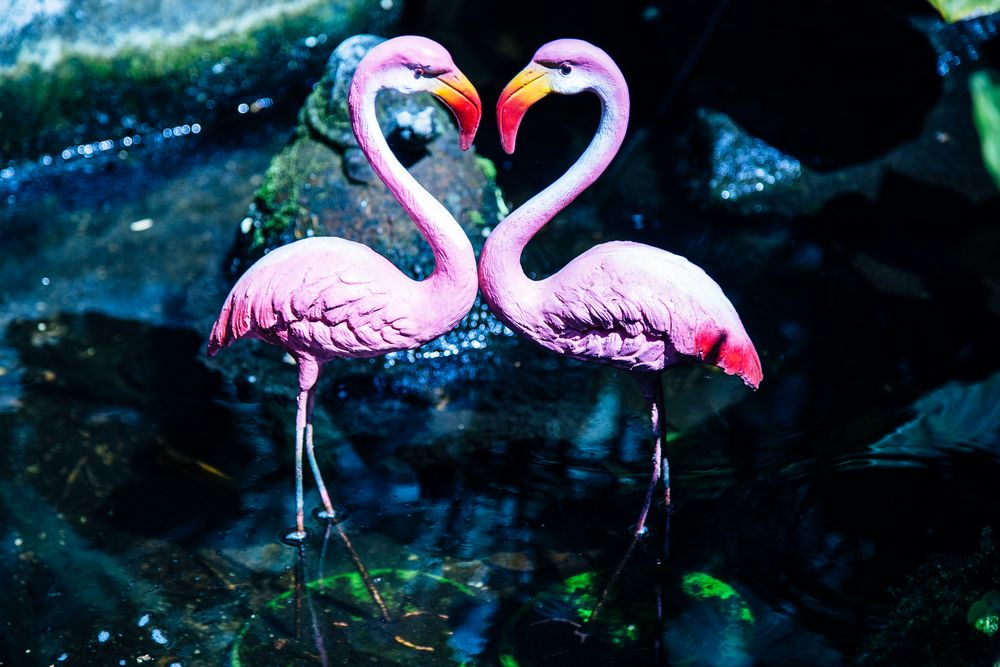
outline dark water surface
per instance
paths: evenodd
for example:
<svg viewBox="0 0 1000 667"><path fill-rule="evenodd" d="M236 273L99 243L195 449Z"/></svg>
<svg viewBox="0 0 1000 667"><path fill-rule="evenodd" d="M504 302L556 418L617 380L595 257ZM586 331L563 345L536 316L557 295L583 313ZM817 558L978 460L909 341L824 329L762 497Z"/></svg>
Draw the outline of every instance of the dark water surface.
<svg viewBox="0 0 1000 667"><path fill-rule="evenodd" d="M646 665L846 665L873 653L872 636L901 619L898 593L927 581L927 564L952 573L983 549L984 529L1000 527L1000 254L999 199L970 176L967 190L943 186L926 173L886 168L872 195L846 191L800 214L746 214L705 199L679 165L707 160L684 129L698 107L717 107L764 139L822 173L874 161L919 142L927 115L955 81L939 76L935 51L899 17L905 3L884 3L863 25L877 43L824 70L830 82L791 100L772 96L810 78L797 66L776 79L738 60L749 9L735 2L673 100L658 108L711 10L701 9L668 30L635 7L605 26L581 22L580 33L619 57L634 90L633 146L621 165L553 226L578 226L584 239L629 238L666 248L701 265L727 291L761 354L765 380L757 393L709 367L677 367L664 377L674 499L668 542L663 507L654 505L650 533L636 549L599 625L581 622L627 546L648 477L649 442L641 399L628 377L607 369L562 360L505 335L460 356L383 367L382 360L329 363L317 398L316 439L320 464L351 538L398 617L389 626L380 622L336 534L314 519L311 538L301 553L276 539L293 521L294 368L273 348L244 341L210 361L203 355L206 335L228 289L221 266L267 164L287 138L296 104L198 136L7 189L0 207L0 580L0 665ZM490 118L485 117L478 150L499 162L501 184L515 205L556 175L585 144L597 118L591 100L547 100L527 117L517 157L500 156ZM435 23L431 1L410 10L409 27L447 43L488 102L550 33L536 22L522 34L497 22L478 59L460 27L489 19L492 5ZM852 80L875 96L892 66L901 71L897 107L829 108ZM618 22L633 20L648 37L672 36L656 81ZM936 664L967 664L963 655L993 655L987 639L961 622ZM823 3L831 16L785 17L815 27L829 42L846 31L843 3ZM567 258L557 230L548 230L531 270L550 273ZM727 66L748 68L743 91L723 87ZM955 166L984 177L974 150ZM870 63L893 49L910 49L883 69ZM782 133L781 125L821 107L823 113ZM869 119L853 129L837 119ZM935 617L935 607L905 611Z"/></svg>

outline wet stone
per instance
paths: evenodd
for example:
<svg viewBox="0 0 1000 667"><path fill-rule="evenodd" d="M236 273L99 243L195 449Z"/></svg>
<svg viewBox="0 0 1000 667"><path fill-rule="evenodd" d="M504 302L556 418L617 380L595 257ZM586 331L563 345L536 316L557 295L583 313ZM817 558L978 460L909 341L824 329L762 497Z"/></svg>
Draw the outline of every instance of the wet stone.
<svg viewBox="0 0 1000 667"><path fill-rule="evenodd" d="M862 10L835 3L802 3L791 0L776 0L765 13L752 5L730 4L712 34L713 44L726 44L725 48L706 48L691 74L691 94L703 106L724 112L752 134L818 171L829 171L876 159L887 151L916 137L922 132L927 113L939 97L941 83L936 70L936 53L920 30L913 26L905 12L881 3L867 3Z"/></svg>
<svg viewBox="0 0 1000 667"><path fill-rule="evenodd" d="M830 174L819 173L803 164L793 155L784 152L760 138L752 135L723 112L704 108L698 110L690 134L691 153L687 160L681 162L680 171L686 175L696 198L713 206L745 215L776 213L792 216L816 212L829 200L839 195L859 190L872 192L877 182L878 174L871 169L852 167Z"/></svg>
<svg viewBox="0 0 1000 667"><path fill-rule="evenodd" d="M418 279L425 277L434 267L429 247L384 184L371 171L352 134L347 105L350 78L363 55L382 38L361 34L346 41L335 49L324 75L304 105L295 134L287 147L275 157L256 195L234 246L231 269L235 277L270 249L312 235L336 235L366 244ZM493 166L470 150L460 151L457 130L448 112L429 95L405 95L385 90L376 101L380 126L394 152L417 180L449 208L478 251L485 237L484 231L498 222L506 212L493 177Z"/></svg>
<svg viewBox="0 0 1000 667"><path fill-rule="evenodd" d="M677 166L697 200L711 206L742 215L779 214L791 217L814 214L838 198L859 194L872 201L878 200L891 176L899 174L918 182L952 190L962 197L975 202L994 196L995 186L980 157L980 138L971 122L972 102L965 80L956 75L944 79L942 96L930 112L924 133L874 160L827 171L813 170L795 155L783 151L747 130L724 112L706 108L698 109L688 136L688 154Z"/></svg>
<svg viewBox="0 0 1000 667"><path fill-rule="evenodd" d="M761 199L775 192L792 189L803 176L803 167L799 161L743 131L725 114L700 109L698 117L710 147L711 175L708 186L713 198L741 207L749 199L754 206L754 199Z"/></svg>

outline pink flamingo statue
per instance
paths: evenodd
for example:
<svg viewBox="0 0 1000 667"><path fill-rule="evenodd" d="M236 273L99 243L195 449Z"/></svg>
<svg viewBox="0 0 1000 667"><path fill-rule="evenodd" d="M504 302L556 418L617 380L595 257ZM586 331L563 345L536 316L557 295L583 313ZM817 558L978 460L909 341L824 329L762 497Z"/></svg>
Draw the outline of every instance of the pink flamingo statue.
<svg viewBox="0 0 1000 667"><path fill-rule="evenodd" d="M529 65L506 86L497 103L497 115L503 150L513 154L517 130L528 107L550 93L573 94L589 91L596 93L603 107L598 131L588 148L563 176L513 212L491 233L481 252L479 270L481 291L492 311L513 330L547 349L577 359L601 363L629 371L649 404L654 435L653 472L632 542L644 533L645 520L663 467L666 505L670 505L669 465L661 453L663 434L663 394L661 376L666 367L696 361L711 363L756 389L762 378L760 360L737 314L719 286L703 270L682 257L651 246L629 242L611 242L594 246L547 279L536 281L527 278L519 261L524 247L541 228L603 173L624 140L630 104L625 79L616 64L604 51L582 40L560 39L540 47Z"/></svg>
<svg viewBox="0 0 1000 667"><path fill-rule="evenodd" d="M432 247L436 267L425 280L415 281L367 246L337 237L309 237L276 249L255 263L233 287L212 330L207 349L210 356L243 337L258 338L286 350L297 361L299 384L296 421L296 527L283 538L292 544L306 539L303 506L303 442L328 521L335 515L314 454L312 416L317 382L323 363L336 358L365 358L417 347L451 330L471 309L477 292L476 264L472 245L453 216L407 172L391 151L377 123L375 101L379 91L390 87L404 93L429 92L443 101L458 118L461 149L470 147L482 115L479 95L442 46L426 38L403 35L374 46L357 66L349 94L350 115L356 139L371 165ZM343 532L340 533L385 621L389 612Z"/></svg>

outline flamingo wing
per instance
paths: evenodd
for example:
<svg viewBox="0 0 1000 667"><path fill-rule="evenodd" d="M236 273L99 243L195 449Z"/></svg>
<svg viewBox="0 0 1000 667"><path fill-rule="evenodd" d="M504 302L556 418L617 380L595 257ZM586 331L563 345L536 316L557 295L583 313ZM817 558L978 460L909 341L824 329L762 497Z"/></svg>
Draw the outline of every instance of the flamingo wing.
<svg viewBox="0 0 1000 667"><path fill-rule="evenodd" d="M232 289L210 338L209 352L213 353L245 335L255 337L280 345L290 352L306 352L319 359L373 356L419 344L413 339L414 329L403 300L410 280L386 259L366 246L339 238L325 237L299 241L271 252L250 268Z"/></svg>
<svg viewBox="0 0 1000 667"><path fill-rule="evenodd" d="M701 269L684 258L643 244L617 242L599 245L576 258L562 270L547 280L550 288L541 311L547 334L539 335L542 345L579 359L604 362L628 370L659 370L689 357L714 364L756 387L761 379L760 363L755 350L735 310L718 285Z"/></svg>

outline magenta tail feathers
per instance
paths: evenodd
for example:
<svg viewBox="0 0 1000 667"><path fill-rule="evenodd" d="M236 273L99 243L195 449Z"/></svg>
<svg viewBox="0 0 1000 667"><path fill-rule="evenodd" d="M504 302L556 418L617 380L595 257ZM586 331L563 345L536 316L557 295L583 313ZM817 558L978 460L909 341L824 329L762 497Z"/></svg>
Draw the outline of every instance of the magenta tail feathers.
<svg viewBox="0 0 1000 667"><path fill-rule="evenodd" d="M762 366L755 347L741 327L735 335L731 332L708 327L699 331L696 337L697 357L703 361L717 366L728 374L740 377L747 385L757 390L762 380Z"/></svg>
<svg viewBox="0 0 1000 667"><path fill-rule="evenodd" d="M761 363L756 351L752 345L748 345L732 350L727 350L726 356L718 362L720 367L728 374L736 375L743 380L746 385L756 390L759 386L763 379Z"/></svg>

